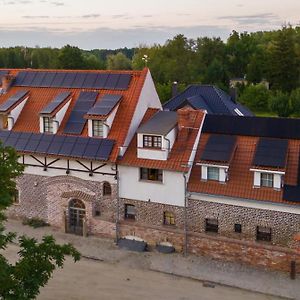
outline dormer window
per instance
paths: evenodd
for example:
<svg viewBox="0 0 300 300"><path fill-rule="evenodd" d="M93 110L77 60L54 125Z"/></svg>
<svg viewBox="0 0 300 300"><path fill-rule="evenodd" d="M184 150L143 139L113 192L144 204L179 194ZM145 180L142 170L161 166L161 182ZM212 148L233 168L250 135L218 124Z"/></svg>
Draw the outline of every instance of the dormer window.
<svg viewBox="0 0 300 300"><path fill-rule="evenodd" d="M217 167L207 167L207 178L208 180L212 180L219 181L220 179L220 169Z"/></svg>
<svg viewBox="0 0 300 300"><path fill-rule="evenodd" d="M45 133L49 133L53 134L53 119L49 117L43 117L43 132Z"/></svg>
<svg viewBox="0 0 300 300"><path fill-rule="evenodd" d="M273 187L274 185L274 174L266 173L261 173L261 177L260 184L262 187Z"/></svg>
<svg viewBox="0 0 300 300"><path fill-rule="evenodd" d="M146 148L154 148L161 149L162 147L162 137L160 136L143 135L143 147Z"/></svg>
<svg viewBox="0 0 300 300"><path fill-rule="evenodd" d="M97 137L102 138L104 137L104 126L103 121L99 120L92 120L92 133L93 137Z"/></svg>

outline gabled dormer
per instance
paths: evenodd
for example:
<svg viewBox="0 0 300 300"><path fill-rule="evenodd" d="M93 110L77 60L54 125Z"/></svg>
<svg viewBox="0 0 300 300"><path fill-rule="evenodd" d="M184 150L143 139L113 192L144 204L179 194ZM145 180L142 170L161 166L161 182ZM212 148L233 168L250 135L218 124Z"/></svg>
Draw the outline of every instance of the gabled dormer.
<svg viewBox="0 0 300 300"><path fill-rule="evenodd" d="M176 112L168 111L159 111L148 121L138 128L137 133L137 154L138 158L150 159L161 160L167 160L169 153L171 150L175 141L177 134L177 126L178 120Z"/></svg>
<svg viewBox="0 0 300 300"><path fill-rule="evenodd" d="M61 123L70 104L71 100L71 93L69 92L61 92L49 103L44 107L42 111L40 111L40 132L43 133L55 134L58 130Z"/></svg>
<svg viewBox="0 0 300 300"><path fill-rule="evenodd" d="M97 101L93 107L89 110L85 116L86 119L88 119L88 135L91 137L107 138L112 125L123 95L113 94L105 94L101 99Z"/></svg>
<svg viewBox="0 0 300 300"><path fill-rule="evenodd" d="M8 98L5 102L0 105L0 129L2 129L11 130L16 122L26 103L29 97L29 91L25 90L20 90L13 95Z"/></svg>
<svg viewBox="0 0 300 300"><path fill-rule="evenodd" d="M236 137L228 135L210 135L200 158L200 162L197 163L197 165L201 166L201 181L215 181L221 183L226 183L227 180L229 180L229 172L230 164L233 158L235 152L236 146Z"/></svg>
<svg viewBox="0 0 300 300"><path fill-rule="evenodd" d="M253 172L253 185L255 188L259 188L263 187L268 188L272 188L278 190L282 189L283 183L283 176L285 175L285 171L287 162L288 140L282 139L260 138L258 143L256 149L252 164L252 168L249 170Z"/></svg>

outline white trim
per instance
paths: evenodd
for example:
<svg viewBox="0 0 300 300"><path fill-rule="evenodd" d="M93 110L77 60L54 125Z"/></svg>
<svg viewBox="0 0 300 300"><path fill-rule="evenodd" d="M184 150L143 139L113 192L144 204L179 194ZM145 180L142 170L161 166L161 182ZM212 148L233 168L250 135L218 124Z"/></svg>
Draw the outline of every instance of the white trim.
<svg viewBox="0 0 300 300"><path fill-rule="evenodd" d="M274 174L285 175L285 172L281 171L276 171L268 170L260 169L250 168L250 171L256 172L267 173Z"/></svg>
<svg viewBox="0 0 300 300"><path fill-rule="evenodd" d="M197 166L212 167L222 168L225 169L229 169L229 166L219 165L214 164L202 163L196 163Z"/></svg>
<svg viewBox="0 0 300 300"><path fill-rule="evenodd" d="M189 198L194 200L198 200L207 202L218 203L227 205L231 205L241 207L258 209L271 211L275 211L294 214L300 215L300 206L294 206L283 203L277 203L269 201L258 200L238 198L224 196L216 195L211 195L199 193L191 192Z"/></svg>

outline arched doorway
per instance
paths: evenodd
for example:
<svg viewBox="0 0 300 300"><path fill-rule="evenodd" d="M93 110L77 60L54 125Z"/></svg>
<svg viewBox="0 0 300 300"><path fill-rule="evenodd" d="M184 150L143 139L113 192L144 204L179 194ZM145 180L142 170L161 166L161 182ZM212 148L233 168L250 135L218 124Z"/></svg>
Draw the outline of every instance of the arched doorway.
<svg viewBox="0 0 300 300"><path fill-rule="evenodd" d="M73 233L79 235L83 235L83 224L85 217L86 210L85 209L85 205L81 200L77 199L72 199L69 203L68 225L68 231L69 233Z"/></svg>

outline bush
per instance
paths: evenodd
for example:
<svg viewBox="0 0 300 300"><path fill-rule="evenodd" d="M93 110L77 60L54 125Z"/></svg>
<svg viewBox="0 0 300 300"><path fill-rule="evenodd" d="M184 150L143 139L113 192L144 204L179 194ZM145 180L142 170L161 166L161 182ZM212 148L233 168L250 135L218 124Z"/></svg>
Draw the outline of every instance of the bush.
<svg viewBox="0 0 300 300"><path fill-rule="evenodd" d="M43 220L38 218L27 218L23 220L22 224L25 225L32 226L30 227L36 228L48 226L50 225Z"/></svg>
<svg viewBox="0 0 300 300"><path fill-rule="evenodd" d="M270 97L269 102L269 107L271 111L275 113L280 117L288 117L292 114L293 110L291 103L290 98L288 94L281 91L277 91Z"/></svg>

